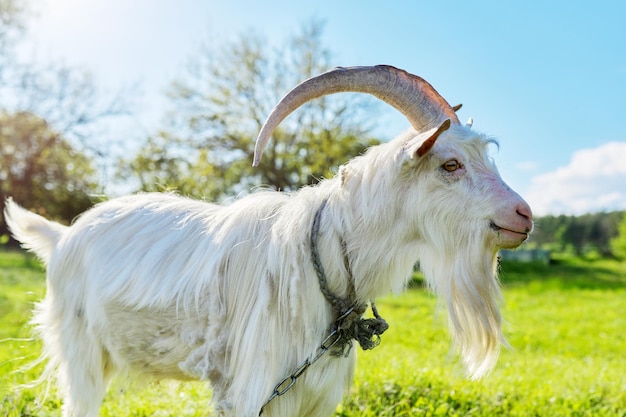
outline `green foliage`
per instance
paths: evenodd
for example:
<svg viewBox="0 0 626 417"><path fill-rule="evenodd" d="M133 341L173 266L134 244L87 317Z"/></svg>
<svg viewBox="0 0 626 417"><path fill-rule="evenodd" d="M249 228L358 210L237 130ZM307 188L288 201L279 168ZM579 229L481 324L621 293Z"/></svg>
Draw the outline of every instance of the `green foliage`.
<svg viewBox="0 0 626 417"><path fill-rule="evenodd" d="M464 377L461 367L449 352L450 344L443 312L437 309L437 301L421 288L413 288L402 295L386 297L378 302L379 309L390 325L379 347L372 351L360 352L355 384L335 415L339 417L411 416L626 416L626 365L624 361L626 317L623 313L623 303L626 296L626 264L608 260L589 262L574 258L562 258L552 265L503 263L505 332L513 348L504 350L497 366L491 375L479 382L469 382ZM42 401L45 386L29 389L18 386L38 378L42 366L26 371L17 370L36 359L40 351L40 342L31 340L27 324L33 304L42 297L45 289L43 271L35 259L17 252L0 253L0 417L60 416L60 401L53 387ZM211 416L209 405L210 391L206 384L167 382L141 384L120 378L110 388L101 411L101 416Z"/></svg>
<svg viewBox="0 0 626 417"><path fill-rule="evenodd" d="M263 38L250 32L233 42L226 43L219 48L206 47L195 55L186 77L173 83L169 96L175 108L170 127L149 138L137 157L120 162L120 177L138 177L141 191L176 189L182 194L204 197L213 200L249 192L252 187L266 186L285 191L292 191L334 174L332 170L378 141L368 137L368 132L373 126L372 117L367 117L373 102L363 96L346 95L320 98L304 106L283 122L268 145L260 165L254 169L251 165L255 139L266 117L282 96L300 81L327 70L331 65L330 53L321 42L322 26L318 21L304 26L301 32L288 39L283 48L270 50Z"/></svg>
<svg viewBox="0 0 626 417"><path fill-rule="evenodd" d="M617 257L621 259L626 259L626 212L625 212L621 221L618 226L617 236L610 240L610 244L613 254Z"/></svg>
<svg viewBox="0 0 626 417"><path fill-rule="evenodd" d="M50 127L46 121L28 112L11 113L0 111L0 177L0 211L4 208L5 197L10 197L30 209L51 218L67 222L71 221L75 216L92 205L90 194L98 190L95 172L88 158L76 150L57 132ZM0 222L0 235L7 234L3 216Z"/></svg>
<svg viewBox="0 0 626 417"><path fill-rule="evenodd" d="M531 245L539 246L546 249L559 252L569 252L578 256L590 254L595 252L604 257L613 255L610 240L617 235L617 226L625 212L610 212L608 213L597 213L578 216L568 216L564 215L554 216L550 215L541 217L535 219L535 229L531 238Z"/></svg>

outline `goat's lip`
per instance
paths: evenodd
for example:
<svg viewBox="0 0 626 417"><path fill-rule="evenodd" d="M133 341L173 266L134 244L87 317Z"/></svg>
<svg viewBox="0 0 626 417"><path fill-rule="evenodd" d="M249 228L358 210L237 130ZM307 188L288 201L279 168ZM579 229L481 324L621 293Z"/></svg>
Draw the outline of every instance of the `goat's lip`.
<svg viewBox="0 0 626 417"><path fill-rule="evenodd" d="M498 225L493 221L490 221L490 228L496 232L497 232L502 241L500 246L504 248L513 248L518 246L522 243L527 239L529 235L529 231L521 231L509 229Z"/></svg>

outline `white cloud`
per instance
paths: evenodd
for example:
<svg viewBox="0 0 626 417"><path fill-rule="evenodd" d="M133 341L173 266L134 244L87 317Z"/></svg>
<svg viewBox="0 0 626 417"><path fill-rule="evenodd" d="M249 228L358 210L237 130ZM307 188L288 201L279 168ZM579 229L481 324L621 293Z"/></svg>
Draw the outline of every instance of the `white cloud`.
<svg viewBox="0 0 626 417"><path fill-rule="evenodd" d="M536 176L532 180L531 185L525 196L536 215L555 214L582 214L592 212L626 209L626 142L610 142L595 148L580 150L574 153L568 165L560 167L553 171Z"/></svg>

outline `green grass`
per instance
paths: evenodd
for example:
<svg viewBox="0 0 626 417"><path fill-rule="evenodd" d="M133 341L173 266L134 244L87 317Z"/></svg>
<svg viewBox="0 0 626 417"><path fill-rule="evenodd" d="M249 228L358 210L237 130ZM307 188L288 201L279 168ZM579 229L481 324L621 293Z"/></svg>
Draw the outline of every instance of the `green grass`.
<svg viewBox="0 0 626 417"><path fill-rule="evenodd" d="M455 356L451 351L443 313L437 313L436 300L418 286L399 296L380 299L377 306L391 326L379 347L372 351L359 352L359 363L354 385L335 415L345 417L376 416L626 416L626 264L603 260L562 259L549 266L534 264L503 264L501 275L504 287L505 332L513 349L504 350L496 368L490 376L479 382L467 381ZM43 403L37 402L46 386L23 390L19 385L37 379L41 365L29 371L17 370L38 357L41 343L31 339L27 324L33 304L43 296L45 289L44 274L37 262L22 253L0 253L0 416L60 416L60 404L53 387ZM210 389L204 383L150 383L142 386L116 381L109 391L101 410L101 416L209 416Z"/></svg>

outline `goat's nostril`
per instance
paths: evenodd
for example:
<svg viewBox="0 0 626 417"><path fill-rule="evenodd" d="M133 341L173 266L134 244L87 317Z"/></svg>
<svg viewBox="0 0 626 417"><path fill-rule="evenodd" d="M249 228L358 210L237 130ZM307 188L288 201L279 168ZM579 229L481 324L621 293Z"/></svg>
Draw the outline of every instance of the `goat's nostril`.
<svg viewBox="0 0 626 417"><path fill-rule="evenodd" d="M528 220L532 220L532 212L530 208L527 204L521 204L516 207L516 213L521 216Z"/></svg>
<svg viewBox="0 0 626 417"><path fill-rule="evenodd" d="M517 214L527 219L528 219L529 216L526 214L523 213L525 212L518 210L516 210Z"/></svg>

